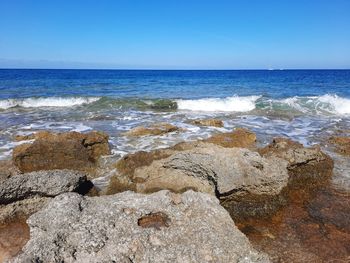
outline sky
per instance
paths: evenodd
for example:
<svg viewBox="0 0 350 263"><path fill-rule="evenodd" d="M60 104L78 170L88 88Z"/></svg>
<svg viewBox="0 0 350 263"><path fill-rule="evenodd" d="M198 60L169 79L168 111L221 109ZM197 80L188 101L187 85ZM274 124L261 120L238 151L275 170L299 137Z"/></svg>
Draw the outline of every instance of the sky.
<svg viewBox="0 0 350 263"><path fill-rule="evenodd" d="M350 0L187 0L0 0L0 68L109 68L132 69L259 69L350 68Z"/></svg>

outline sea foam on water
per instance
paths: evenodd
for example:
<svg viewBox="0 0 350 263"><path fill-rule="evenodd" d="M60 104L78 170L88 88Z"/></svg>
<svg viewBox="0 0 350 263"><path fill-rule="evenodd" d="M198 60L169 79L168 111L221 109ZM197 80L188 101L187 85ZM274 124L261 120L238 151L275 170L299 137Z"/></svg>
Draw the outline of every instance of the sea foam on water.
<svg viewBox="0 0 350 263"><path fill-rule="evenodd" d="M231 96L233 97L219 98L209 98L193 100L176 100L178 107L178 109L182 110L201 111L208 111L231 112L243 112L250 111L255 109L255 102L262 96Z"/></svg>

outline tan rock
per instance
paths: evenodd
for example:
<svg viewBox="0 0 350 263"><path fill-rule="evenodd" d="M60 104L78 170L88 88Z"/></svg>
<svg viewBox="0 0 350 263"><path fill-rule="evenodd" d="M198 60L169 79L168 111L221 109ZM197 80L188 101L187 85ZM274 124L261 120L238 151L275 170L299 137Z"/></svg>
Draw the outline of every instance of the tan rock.
<svg viewBox="0 0 350 263"><path fill-rule="evenodd" d="M143 136L151 136L161 135L179 130L179 128L171 124L167 123L161 123L157 124L147 127L142 126L136 127L127 132L124 133L124 135L129 136L136 136L134 137Z"/></svg>
<svg viewBox="0 0 350 263"><path fill-rule="evenodd" d="M94 166L101 155L108 155L110 152L108 141L108 135L101 132L92 132L85 134L76 132L58 133L41 132L34 135L35 139L34 143L28 143L17 146L13 151L13 163L23 172L28 172L41 170L64 169L87 170Z"/></svg>
<svg viewBox="0 0 350 263"><path fill-rule="evenodd" d="M250 130L243 128L238 128L233 131L234 132L216 134L209 138L203 141L216 144L225 147L229 148L233 147L246 148L251 148L255 146L256 138L256 137L255 133L251 132Z"/></svg>
<svg viewBox="0 0 350 263"><path fill-rule="evenodd" d="M198 119L200 120L195 120L191 121L192 124L200 126L208 126L219 127L223 127L224 125L223 121L219 119Z"/></svg>
<svg viewBox="0 0 350 263"><path fill-rule="evenodd" d="M303 187L310 186L314 186L327 180L332 174L334 164L332 159L326 154L322 152L319 146L308 148L299 143L286 138L275 138L271 144L263 148L258 150L261 155L266 157L271 156L275 156L283 159L287 161L290 178L290 182L296 185L300 185Z"/></svg>
<svg viewBox="0 0 350 263"><path fill-rule="evenodd" d="M336 146L336 151L341 154L349 156L350 154L350 137L341 136L337 136L335 137L331 137L329 140L330 142Z"/></svg>
<svg viewBox="0 0 350 263"><path fill-rule="evenodd" d="M0 160L0 182L14 175L16 175L20 173L19 169L15 166L11 160Z"/></svg>

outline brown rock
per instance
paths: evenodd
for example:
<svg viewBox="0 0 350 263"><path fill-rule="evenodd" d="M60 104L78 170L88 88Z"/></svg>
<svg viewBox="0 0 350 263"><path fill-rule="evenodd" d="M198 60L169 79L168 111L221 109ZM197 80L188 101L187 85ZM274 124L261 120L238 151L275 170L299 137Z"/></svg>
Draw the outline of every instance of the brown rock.
<svg viewBox="0 0 350 263"><path fill-rule="evenodd" d="M35 135L35 141L32 143L23 144L16 147L13 152L13 163L23 172L28 172L41 170L64 169L87 170L94 166L101 155L106 155L110 153L108 141L108 135L101 132L92 132L85 134L76 132L56 133L41 132Z"/></svg>
<svg viewBox="0 0 350 263"><path fill-rule="evenodd" d="M234 132L216 134L209 138L203 141L207 142L212 143L228 148L236 147L243 148L251 148L255 146L256 138L256 134L247 129L243 128L238 128L233 131Z"/></svg>
<svg viewBox="0 0 350 263"><path fill-rule="evenodd" d="M210 126L219 127L223 127L224 125L223 121L219 119L202 119L200 120L195 120L191 121L192 124L200 126Z"/></svg>
<svg viewBox="0 0 350 263"><path fill-rule="evenodd" d="M328 140L333 144L336 145L336 151L341 154L349 156L350 154L350 137L338 136L336 137L332 137Z"/></svg>
<svg viewBox="0 0 350 263"><path fill-rule="evenodd" d="M147 127L142 126L136 127L125 133L124 134L124 135L129 136L136 136L136 137L140 136L161 135L171 132L177 131L180 129L179 128L171 124L165 123L160 123L158 124L157 124Z"/></svg>
<svg viewBox="0 0 350 263"><path fill-rule="evenodd" d="M20 172L16 166L15 166L11 160L0 160L0 182L7 179L8 178L14 175L16 175L20 173Z"/></svg>
<svg viewBox="0 0 350 263"><path fill-rule="evenodd" d="M162 227L169 227L170 225L171 220L170 219L165 213L161 212L154 212L156 213L151 213L141 217L141 218L138 219L138 225L144 228L154 228L159 229Z"/></svg>
<svg viewBox="0 0 350 263"><path fill-rule="evenodd" d="M286 138L275 138L272 143L264 148L257 150L263 156L274 156L287 160L290 179L289 180L292 184L297 185L306 186L305 183L309 183L308 186L322 183L331 176L334 164L332 159L326 154L322 152L319 146L315 146L310 148L306 148L301 144Z"/></svg>
<svg viewBox="0 0 350 263"><path fill-rule="evenodd" d="M19 141L32 140L40 138L42 138L43 139L48 137L52 134L48 131L38 131L38 132L26 135L16 135L14 138L15 141Z"/></svg>
<svg viewBox="0 0 350 263"><path fill-rule="evenodd" d="M105 193L110 195L128 190L135 190L136 185L135 184L139 182L140 178L135 178L134 173L137 168L145 167L151 165L153 161L162 159L166 158L175 153L179 151L189 150L199 146L202 143L198 142L181 142L172 147L164 149L159 149L148 152L142 151L126 155L116 162L117 174L111 177L108 188Z"/></svg>

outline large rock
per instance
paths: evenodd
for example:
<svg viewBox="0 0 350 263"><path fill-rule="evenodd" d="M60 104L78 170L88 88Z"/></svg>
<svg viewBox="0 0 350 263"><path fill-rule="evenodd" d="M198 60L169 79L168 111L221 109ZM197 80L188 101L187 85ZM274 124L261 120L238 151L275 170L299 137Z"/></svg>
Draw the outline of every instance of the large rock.
<svg viewBox="0 0 350 263"><path fill-rule="evenodd" d="M85 191L92 187L92 183L87 180L86 174L81 172L66 170L52 170L50 171L41 171L29 173L26 174L13 176L4 181L0 185L0 205L8 204L17 201L30 198L35 196L44 197L53 197L65 192L78 191Z"/></svg>
<svg viewBox="0 0 350 263"><path fill-rule="evenodd" d="M219 204L217 199L209 195L189 191L181 195L173 194L167 191L162 191L149 195L145 195L128 192L121 193L116 195L90 198L71 193L61 195L57 197L44 208L29 218L28 222L31 232L30 239L23 249L23 253L11 262L179 262L269 262L268 257L264 254L257 252L250 244L247 238L237 229L229 215Z"/></svg>
<svg viewBox="0 0 350 263"><path fill-rule="evenodd" d="M41 132L34 136L35 141L32 143L26 143L16 147L13 152L13 163L23 172L28 172L42 170L62 169L87 170L95 166L98 159L101 155L108 155L110 152L108 141L108 135L100 132L92 132L85 134L74 132L62 133L54 134L56 133Z"/></svg>
<svg viewBox="0 0 350 263"><path fill-rule="evenodd" d="M204 141L207 142L230 148L234 147L245 148L254 148L256 141L256 134L249 130L244 128L236 128L238 129L234 129L232 132L226 133L220 133L212 136Z"/></svg>
<svg viewBox="0 0 350 263"><path fill-rule="evenodd" d="M224 125L223 121L219 119L195 119L197 120L193 120L189 123L200 126L208 126L219 127L223 127Z"/></svg>
<svg viewBox="0 0 350 263"><path fill-rule="evenodd" d="M326 154L322 152L319 146L315 146L310 148L306 148L301 144L285 138L275 138L271 144L259 150L260 154L265 157L275 156L283 159L287 161L291 184L296 185L300 185L305 188L307 183L310 186L320 183L322 183L331 176L334 164L332 159Z"/></svg>
<svg viewBox="0 0 350 263"><path fill-rule="evenodd" d="M158 123L160 124L155 124L148 127L140 126L134 128L124 133L124 135L131 136L139 137L140 136L161 135L172 132L178 131L179 129L178 127L171 124L165 123Z"/></svg>
<svg viewBox="0 0 350 263"><path fill-rule="evenodd" d="M228 208L232 215L241 217L250 216L257 216L267 214L275 210L284 203L282 193L288 182L287 161L273 157L269 158L263 158L257 153L247 149L237 148L226 148L208 143L197 143L192 149L180 151L174 151L168 158L154 158L150 164L143 166L136 167L127 173L127 180L124 173L115 176L110 186L109 193L113 193L112 188L117 186L143 193L149 193L158 191L162 189L168 189L180 193L190 189L215 195L221 200L223 205Z"/></svg>

